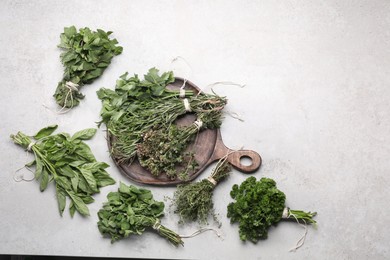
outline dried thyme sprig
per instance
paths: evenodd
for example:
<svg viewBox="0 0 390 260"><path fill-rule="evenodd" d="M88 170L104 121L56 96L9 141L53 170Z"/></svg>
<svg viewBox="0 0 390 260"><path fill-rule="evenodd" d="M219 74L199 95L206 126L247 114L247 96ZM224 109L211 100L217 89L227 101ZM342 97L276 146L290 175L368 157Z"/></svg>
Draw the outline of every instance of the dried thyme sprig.
<svg viewBox="0 0 390 260"><path fill-rule="evenodd" d="M174 195L172 204L175 208L175 213L179 215L180 219L180 223L184 223L194 221L198 221L199 224L207 224L209 215L213 215L214 221L219 222L214 211L212 198L213 194L213 190L218 183L229 175L231 171L231 166L228 162L226 156L225 158L220 159L217 164L210 177L195 183L183 184L178 185Z"/></svg>
<svg viewBox="0 0 390 260"><path fill-rule="evenodd" d="M194 140L199 131L203 129L212 129L219 128L221 124L222 112L221 110L212 110L209 112L205 112L200 114L195 122L189 126L181 127L173 124L168 127L168 129L160 128L146 132L143 136L142 141L137 146L137 153L138 159L141 165L149 170L153 175L158 176L164 172L169 178L174 179L178 178L182 180L188 179L188 173L192 170L194 170L197 165L194 159L194 154L190 152L185 152L190 142Z"/></svg>
<svg viewBox="0 0 390 260"><path fill-rule="evenodd" d="M64 32L60 34L61 42L58 46L65 51L60 55L61 61L65 68L63 79L59 82L54 95L57 103L64 108L71 108L78 105L80 101L85 96L79 91L83 85L92 83L97 78L102 75L104 71L109 65L113 57L122 53L123 48L115 45L119 42L115 39L110 39L109 36L112 32L106 32L102 30L92 31L88 27L77 30L74 26L64 28Z"/></svg>

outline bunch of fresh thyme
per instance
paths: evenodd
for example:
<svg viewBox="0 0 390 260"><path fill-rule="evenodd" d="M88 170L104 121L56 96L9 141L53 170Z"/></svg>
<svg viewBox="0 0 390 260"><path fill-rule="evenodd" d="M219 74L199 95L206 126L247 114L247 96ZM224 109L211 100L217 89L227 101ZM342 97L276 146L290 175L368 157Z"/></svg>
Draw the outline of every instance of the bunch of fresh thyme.
<svg viewBox="0 0 390 260"><path fill-rule="evenodd" d="M208 217L212 214L214 221L219 222L214 211L212 199L213 194L213 190L218 183L229 175L231 171L231 166L228 162L226 156L225 158L220 159L212 173L208 178L195 183L183 184L178 185L177 189L174 194L172 205L175 207L175 211L180 217L180 223L183 223L193 221L198 221L199 224L207 224Z"/></svg>

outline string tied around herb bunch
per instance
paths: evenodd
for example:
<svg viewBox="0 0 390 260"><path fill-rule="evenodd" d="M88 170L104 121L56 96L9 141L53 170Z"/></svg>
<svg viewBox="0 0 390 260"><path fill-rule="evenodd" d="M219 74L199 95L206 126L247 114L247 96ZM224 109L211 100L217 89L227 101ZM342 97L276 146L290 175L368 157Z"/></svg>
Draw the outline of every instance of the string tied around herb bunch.
<svg viewBox="0 0 390 260"><path fill-rule="evenodd" d="M183 104L186 112L192 112L192 110L188 99L186 98L183 99Z"/></svg>
<svg viewBox="0 0 390 260"><path fill-rule="evenodd" d="M79 90L80 85L75 83L71 81L66 81L64 86L68 89L68 91L65 97L63 107L56 113L63 114L69 112L73 107L74 105L73 92L78 92ZM66 105L68 101L69 95L71 99L71 105L67 110L63 111L66 107Z"/></svg>
<svg viewBox="0 0 390 260"><path fill-rule="evenodd" d="M229 81L219 81L212 83L208 85L207 85L205 89L206 89L210 88L214 93L213 87L219 85L232 86L236 86L240 88L242 88L246 87L246 84L240 84L235 82ZM238 113L234 112L225 111L225 113L232 117L233 118L238 120L242 122L244 121Z"/></svg>
<svg viewBox="0 0 390 260"><path fill-rule="evenodd" d="M33 141L34 142L30 142L30 143L27 147L26 149L29 153L32 149L33 145L34 145L37 143Z"/></svg>
<svg viewBox="0 0 390 260"><path fill-rule="evenodd" d="M156 220L152 227L153 229L158 231L159 232L162 225L161 224L159 219L156 219Z"/></svg>
<svg viewBox="0 0 390 260"><path fill-rule="evenodd" d="M203 125L203 121L200 119L196 119L198 120L195 120L193 124L195 125L198 131L200 131L200 129L201 129Z"/></svg>
<svg viewBox="0 0 390 260"><path fill-rule="evenodd" d="M295 251L304 245L305 240L308 232L307 224L305 220L306 219L301 219L304 224L300 223L296 215L292 213L291 213L289 208L287 207L285 207L283 211L282 218L283 219L291 219L291 217L294 218L299 225L304 228L304 233L301 238L300 237L296 243L297 244L288 251L292 252Z"/></svg>
<svg viewBox="0 0 390 260"><path fill-rule="evenodd" d="M176 56L171 60L170 67L174 64L181 60L188 68L189 70L188 75L183 76L183 83L181 87L180 88L179 96L180 98L184 98L185 96L185 92L184 88L186 87L186 84L188 80L188 78L192 73L192 68L185 58L181 56ZM175 69L172 69L172 71L175 71ZM176 72L175 73L176 75Z"/></svg>
<svg viewBox="0 0 390 260"><path fill-rule="evenodd" d="M217 232L219 231L213 228L201 228L197 230L196 231L189 235L179 235L181 239L182 238L192 238L207 231L212 231L222 240L224 240L224 238L222 234L223 233Z"/></svg>
<svg viewBox="0 0 390 260"><path fill-rule="evenodd" d="M14 172L13 178L15 182L19 182L23 181L30 182L34 180L35 179L35 175L33 171L27 166L26 165L18 169ZM29 179L26 179L23 173L20 177L21 178L17 178L17 173L23 169L26 169L33 174L33 177Z"/></svg>
<svg viewBox="0 0 390 260"><path fill-rule="evenodd" d="M45 108L58 115L65 114L69 112L74 106L74 100L73 93L78 93L80 85L75 83L71 81L67 81L64 83L64 87L67 89L64 100L63 105L59 110L55 111L51 109L47 106L44 104L41 105L45 107ZM70 98L71 103L70 107L67 108L69 109L66 109L69 98Z"/></svg>

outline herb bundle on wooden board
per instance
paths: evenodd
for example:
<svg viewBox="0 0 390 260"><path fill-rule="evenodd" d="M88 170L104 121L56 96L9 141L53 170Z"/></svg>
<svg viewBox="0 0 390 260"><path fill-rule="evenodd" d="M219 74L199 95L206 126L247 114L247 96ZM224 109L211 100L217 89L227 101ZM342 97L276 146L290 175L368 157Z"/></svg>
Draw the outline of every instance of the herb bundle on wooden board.
<svg viewBox="0 0 390 260"><path fill-rule="evenodd" d="M166 87L175 80L172 72L165 72L160 75L157 69L151 68L142 80L136 75L128 77L127 73L121 76L116 84L115 91L103 88L98 91L98 96L102 101L103 105L101 111L102 123L105 123L111 137L111 154L120 163L131 163L139 154L144 166L156 176L163 173L167 174L171 179L184 177L186 170L177 172L177 163L193 167L191 160L192 156L186 156L183 152L188 145L189 140L202 129L209 128L216 128L220 126L222 110L226 103L226 98L203 93L195 95L194 91L182 91L170 89ZM156 159L152 151L141 143L150 141L153 145L157 139L170 146L165 149L164 159ZM174 126L176 119L189 113L194 114L199 119L197 124L184 129ZM173 138L172 134L183 136L183 142L165 142ZM154 162L160 161L161 165L155 165L145 161L149 159ZM202 117L204 121L200 126L199 121ZM149 139L154 136L155 141Z"/></svg>
<svg viewBox="0 0 390 260"><path fill-rule="evenodd" d="M110 236L112 243L116 241L130 236L131 235L142 235L146 229L153 229L175 246L183 245L183 242L180 236L173 231L160 224L160 219L163 215L165 203L154 200L153 196L150 190L139 188L132 185L128 186L121 182L117 192L110 192L107 196L108 201L104 204L102 209L98 213L99 220L98 225L99 230L102 234Z"/></svg>
<svg viewBox="0 0 390 260"><path fill-rule="evenodd" d="M52 134L57 128L57 124L42 129L31 138L20 131L15 135L11 135L11 139L16 143L34 154L35 159L25 166L29 167L35 164L35 179L40 181L40 190L44 191L50 182L54 182L59 211L61 216L66 206L66 197L70 198L69 209L72 217L77 210L81 215L89 215L89 211L86 205L94 201L92 195L100 192L100 188L109 185L116 183L105 170L109 165L103 162L97 162L88 145L82 141L90 139L96 134L96 129L87 129L76 132L72 137L66 133Z"/></svg>
<svg viewBox="0 0 390 260"><path fill-rule="evenodd" d="M174 212L178 214L180 218L180 222L183 223L193 221L198 221L199 224L208 224L208 218L211 214L215 221L219 222L214 212L212 198L214 189L217 184L228 176L231 171L231 165L227 162L226 157L219 160L211 175L207 178L195 183L183 184L178 185L173 198L173 205L175 208Z"/></svg>
<svg viewBox="0 0 390 260"><path fill-rule="evenodd" d="M92 31L88 27L77 30L74 26L64 28L64 32L60 35L61 43L57 46L64 50L60 57L61 61L65 68L63 79L59 82L54 95L57 103L64 108L71 108L78 105L80 101L85 96L79 91L83 85L92 83L96 78L100 77L111 62L113 57L122 53L123 47L117 46L118 42L116 39L110 39L109 36L112 32L106 32L102 30Z"/></svg>
<svg viewBox="0 0 390 260"><path fill-rule="evenodd" d="M306 224L312 224L316 225L316 221L312 218L316 215L316 212L306 212L298 210L292 210L286 207L285 204L286 197L284 193L277 189L275 180L267 178L261 178L258 182L254 176L248 178L240 185L235 184L232 188L230 195L236 201L229 204L227 208L228 211L227 216L231 219L231 223L239 222L239 233L240 239L244 241L248 240L255 243L260 239L266 239L268 235L268 229L273 225L284 219L296 220L298 222L302 222Z"/></svg>
<svg viewBox="0 0 390 260"><path fill-rule="evenodd" d="M213 110L209 112L201 113L195 122L188 126L177 126L173 124L166 128L160 128L156 130L151 130L142 135L142 140L137 146L137 154L140 164L144 167L150 170L153 175L157 176L162 172L166 173L168 177L173 178L179 177L180 179L185 180L188 175L188 171L195 169L197 165L193 153L185 151L190 142L194 141L196 134L202 129L210 129L219 128L221 124L222 111L218 110ZM179 172L178 170L179 165L183 169Z"/></svg>

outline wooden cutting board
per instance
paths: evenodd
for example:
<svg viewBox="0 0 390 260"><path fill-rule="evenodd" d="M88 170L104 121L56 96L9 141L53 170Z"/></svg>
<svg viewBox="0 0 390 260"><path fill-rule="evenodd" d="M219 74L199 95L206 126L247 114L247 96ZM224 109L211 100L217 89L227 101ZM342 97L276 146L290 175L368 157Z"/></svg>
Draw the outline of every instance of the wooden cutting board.
<svg viewBox="0 0 390 260"><path fill-rule="evenodd" d="M262 162L260 155L256 152L251 150L238 150L234 151L226 147L222 140L220 129L208 129L200 131L195 142L189 145L187 150L194 152L198 167L195 171L189 173L189 179L186 181L178 180L180 179L170 180L164 173L157 177L153 175L146 169L141 166L136 158L131 164L125 163L119 163L117 159L112 156L115 163L123 174L133 181L141 184L158 185L162 186L167 185L174 185L185 182L189 182L194 179L208 167L212 163L226 156L229 163L236 169L244 173L252 173L259 169ZM189 114L179 119L177 124L182 125L190 125L195 121L196 117L192 114ZM184 84L184 79L176 77L174 82L167 86L169 89L178 89ZM185 87L186 90L192 90L199 94L200 89L187 79ZM108 136L108 146L111 148L112 137L107 130ZM240 161L245 158L250 160L250 165L245 165Z"/></svg>

